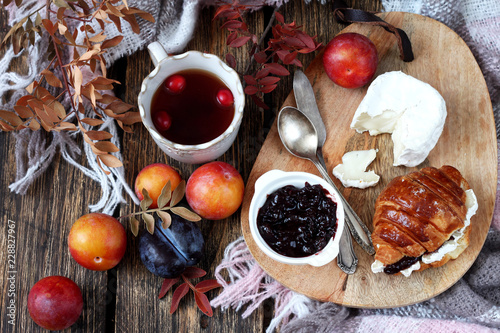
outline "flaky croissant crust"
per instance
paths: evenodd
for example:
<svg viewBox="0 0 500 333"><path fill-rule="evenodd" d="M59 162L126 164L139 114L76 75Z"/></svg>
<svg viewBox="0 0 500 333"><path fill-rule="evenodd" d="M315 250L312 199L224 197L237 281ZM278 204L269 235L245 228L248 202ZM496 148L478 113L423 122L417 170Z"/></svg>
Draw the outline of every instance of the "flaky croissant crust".
<svg viewBox="0 0 500 333"><path fill-rule="evenodd" d="M398 262L404 256L418 257L426 253L434 252L448 239L454 231L464 226L467 209L465 204L466 200L466 195L465 191L469 189L469 185L456 168L444 165L440 169L428 167L401 177L394 178L380 194L376 201L373 223L374 227L372 238L376 251L375 259L380 261L385 266ZM464 247L468 245L469 230L467 229L465 242ZM432 266L438 266L445 263L441 262Z"/></svg>

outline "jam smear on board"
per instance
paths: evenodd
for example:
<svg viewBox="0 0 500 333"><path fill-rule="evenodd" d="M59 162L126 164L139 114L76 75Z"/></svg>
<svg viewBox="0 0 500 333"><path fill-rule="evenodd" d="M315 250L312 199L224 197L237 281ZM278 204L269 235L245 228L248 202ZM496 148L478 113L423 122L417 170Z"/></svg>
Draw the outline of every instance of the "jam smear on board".
<svg viewBox="0 0 500 333"><path fill-rule="evenodd" d="M257 220L257 227L265 242L277 253L290 257L305 257L315 254L326 246L330 239L334 237L337 229L337 204L328 196L329 192L320 185L310 185L307 181L302 189L291 185L287 185L268 195L265 203L259 210Z"/></svg>

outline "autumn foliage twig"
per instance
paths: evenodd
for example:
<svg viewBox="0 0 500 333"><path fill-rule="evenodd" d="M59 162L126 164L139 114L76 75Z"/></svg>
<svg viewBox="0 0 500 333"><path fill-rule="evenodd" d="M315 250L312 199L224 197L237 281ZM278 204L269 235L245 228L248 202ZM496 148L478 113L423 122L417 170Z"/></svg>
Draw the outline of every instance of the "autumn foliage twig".
<svg viewBox="0 0 500 333"><path fill-rule="evenodd" d="M125 132L132 132L131 125L140 121L139 113L134 110L134 106L126 103L107 91L113 90L118 81L108 78L104 56L108 49L117 45L122 41L123 36L108 38L103 32L106 24L114 24L119 32L122 32L122 20L129 23L134 33L141 32L135 16L154 22L154 18L144 11L128 6L126 0L119 4L119 0L85 1L57 0L47 1L46 5L23 18L11 28L2 41L2 45L12 44L15 55L34 43L36 35L47 34L49 39L47 50L49 66L41 71L39 77L26 88L28 94L16 101L13 112L0 109L0 130L11 131L29 128L35 131L41 128L47 131L74 131L79 129L82 133L85 141L96 155L99 166L116 167L122 166L122 162L110 153L119 152L118 147L109 140L113 137L108 131L88 129L84 124L93 127L103 125L105 116L112 117ZM62 103L68 95L71 106L68 110ZM72 53L73 57L69 62L65 63L63 55ZM85 72L90 73L92 78L84 82ZM46 18L41 18L40 11L46 8ZM92 26L95 22L102 30L97 32ZM3 5L7 6L13 0L3 0ZM20 6L23 0L15 0L16 5ZM92 112L87 112L84 105L88 105Z"/></svg>
<svg viewBox="0 0 500 333"><path fill-rule="evenodd" d="M245 73L241 73L245 82L245 93L251 97L257 105L266 109L267 105L263 101L263 95L274 90L282 77L290 75L289 70L284 66L291 65L302 67L302 63L298 58L298 54L306 54L317 50L323 44L316 42L316 36L311 37L306 33L295 22L285 23L284 17L275 9L270 23L259 40L255 34L250 32L242 16L249 7L239 4L237 0L232 3L219 6L214 16L214 20L219 19L223 21L221 28L229 32L226 43L229 47L239 48L251 42L249 54L250 60ZM237 68L236 58L229 52L225 58L227 63L233 68ZM273 33L265 46L261 46L270 29ZM255 71L249 73L254 60L257 64ZM275 18L277 23L272 25Z"/></svg>

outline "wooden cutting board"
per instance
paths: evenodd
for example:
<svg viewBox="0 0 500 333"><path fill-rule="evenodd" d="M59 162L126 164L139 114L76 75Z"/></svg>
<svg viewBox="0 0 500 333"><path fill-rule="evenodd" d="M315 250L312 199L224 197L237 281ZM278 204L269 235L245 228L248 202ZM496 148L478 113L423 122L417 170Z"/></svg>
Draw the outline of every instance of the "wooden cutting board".
<svg viewBox="0 0 500 333"><path fill-rule="evenodd" d="M497 149L495 127L491 103L484 78L471 52L462 39L446 26L434 20L415 14L393 12L379 15L388 22L405 30L412 42L415 59L412 63L401 62L395 37L379 27L359 24L351 24L342 32L357 32L367 36L374 42L379 53L379 64L376 76L388 71L400 70L430 84L441 93L446 102L448 114L444 130L436 146L425 161L416 168L393 167L393 146L389 133L371 137L367 133L359 134L349 127L355 111L365 94L368 87L350 90L334 85L323 71L322 54L318 55L305 72L312 83L319 108L327 128L328 137L323 150L328 171L341 162L342 155L349 151L375 148L379 150L376 160L369 167L382 177L378 185L368 189L344 188L337 179L332 177L343 194L370 229L374 210L374 203L379 193L393 178L427 166L439 167L445 164L454 166L460 170L476 193L479 203L478 213L473 217L470 245L459 258L441 267L414 273L409 277L373 274L370 268L373 258L367 254L355 243L355 251L359 259L358 269L355 274L348 276L339 269L335 261L325 266L317 268L308 265L296 266L279 263L269 258L258 248L251 235L248 220L248 211L256 179L268 170L301 171L319 174L311 162L293 156L287 152L280 140L275 122L263 145L249 178L243 203L241 220L243 235L252 254L264 270L275 279L289 288L312 298L353 307L378 308L402 306L417 303L436 296L456 283L471 266L483 246L492 219L497 183ZM295 106L293 91L282 106Z"/></svg>

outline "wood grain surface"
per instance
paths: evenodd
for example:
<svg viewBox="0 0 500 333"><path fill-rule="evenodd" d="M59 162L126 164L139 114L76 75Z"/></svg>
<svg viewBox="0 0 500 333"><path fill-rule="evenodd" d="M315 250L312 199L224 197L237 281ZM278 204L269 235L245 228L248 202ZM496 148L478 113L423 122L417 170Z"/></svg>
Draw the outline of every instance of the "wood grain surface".
<svg viewBox="0 0 500 333"><path fill-rule="evenodd" d="M79 217L90 212L88 207L99 200L101 193L100 186L57 155L45 173L32 185L24 196L11 193L7 187L16 179L15 149L16 141L13 134L0 133L0 221L2 226L0 240L0 278L3 293L0 302L0 332L43 332L31 319L26 307L29 290L41 278L51 275L64 275L74 280L83 291L84 309L81 318L66 332L264 332L273 314L273 301L267 301L244 320L241 316L242 311L214 309L214 318L205 317L197 308L191 294L181 301L178 311L170 316L169 311L172 292L160 301L157 297L163 280L148 272L139 260L136 239L128 232L128 247L125 257L116 268L106 272L96 272L83 269L70 256L67 246L67 236L74 221ZM233 164L247 181L262 144L270 130L277 111L292 88L292 76L283 79L276 90L266 96L266 102L272 108L265 111L257 108L251 100L247 98L244 119L235 143L220 160ZM128 184L132 186L139 171L146 165L157 162L166 162L179 169L183 177L187 178L197 165L181 164L167 157L156 146L146 130L139 124L134 127L134 134L120 134L125 174ZM306 5L303 0L291 0L279 9L287 22L295 21L311 35L318 35L318 40L325 44L345 26L336 23L332 15L333 7L332 2L321 6L318 0ZM230 218L215 222L202 222L201 227L206 241L205 256L198 266L208 271L208 277L212 278L216 267L222 259L226 246L241 236L239 211ZM118 61L110 68L110 76L122 82L114 92L129 103L135 104L142 80L153 68L147 52L143 50ZM215 8L203 8L192 40L186 49L213 53L223 58L229 50L225 43L227 32L220 30L220 22L212 20ZM8 220L14 221L16 226L16 272L14 297L10 299L7 261L7 242ZM247 14L245 18L250 30L259 35L263 32L274 10L266 6L263 10ZM357 0L350 2L351 7L374 11L382 9L379 0ZM248 63L248 49L243 48L235 52L239 70L243 71ZM129 199L114 215L118 217L138 209ZM14 298L16 306L14 325L9 324L7 303ZM0 40L8 30L5 11L0 9ZM25 72L26 57L21 57L12 65L12 71ZM300 57L306 67L313 60L316 53ZM209 298L215 297L220 291L215 290L208 293ZM41 132L41 137L50 142L50 135ZM77 160L85 165L86 157L81 155ZM129 226L123 222L128 231Z"/></svg>
<svg viewBox="0 0 500 333"><path fill-rule="evenodd" d="M376 197L392 178L429 165L439 167L447 163L458 168L474 190L479 202L479 210L473 218L470 246L459 258L438 269L430 269L413 274L409 277L373 274L370 268L373 258L367 254L355 243L355 251L359 258L359 265L356 273L348 276L339 269L335 261L322 267L294 266L279 263L266 256L256 245L249 230L248 209L254 191L253 187L257 178L268 170L303 171L319 174L311 162L293 156L282 146L275 123L268 136L255 163L248 181L242 211L242 230L250 250L261 266L273 277L287 287L313 298L354 307L378 308L402 306L419 302L435 296L452 286L470 267L480 251L486 237L492 218L496 190L497 168L497 152L495 128L491 104L486 85L480 70L471 52L461 38L443 24L426 17L405 13L380 14L382 18L406 31L412 43L415 59L411 64L400 61L397 45L394 37L378 27L356 24L349 26L343 32L358 32L367 36L373 41L379 51L379 64L376 75L389 71L400 70L430 84L441 93L446 102L448 114L443 132L436 146L422 164L415 168L393 167L393 145L389 133L372 137L368 133L358 134L349 127L355 111L365 94L367 88L350 90L334 85L328 78L323 69L320 53L305 72L313 85L319 108L327 128L327 140L323 150L328 171L341 162L342 155L349 151L375 148L379 150L377 157L369 168L381 176L381 181L374 187L365 190L344 188L338 180L334 180L354 209L371 229ZM293 91L282 105L295 105Z"/></svg>

